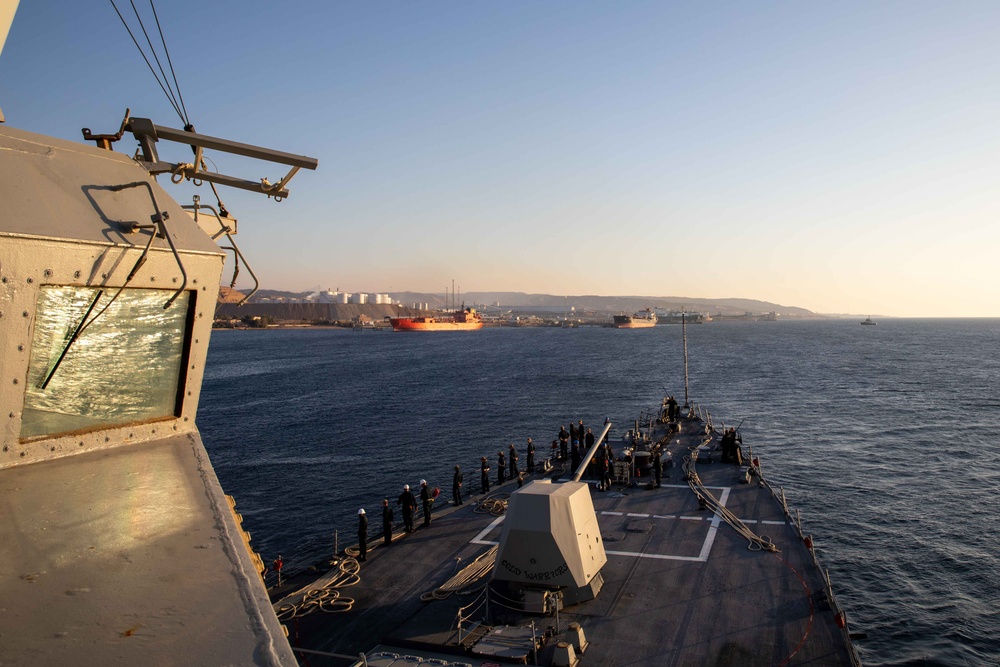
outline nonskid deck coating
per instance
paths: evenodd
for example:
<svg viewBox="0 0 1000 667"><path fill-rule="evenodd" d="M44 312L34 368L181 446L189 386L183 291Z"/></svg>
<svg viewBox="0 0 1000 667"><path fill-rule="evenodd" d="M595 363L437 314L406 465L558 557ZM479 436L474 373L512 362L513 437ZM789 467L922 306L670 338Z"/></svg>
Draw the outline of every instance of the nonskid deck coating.
<svg viewBox="0 0 1000 667"><path fill-rule="evenodd" d="M851 665L851 648L831 609L824 609L815 594L824 589L823 577L780 504L766 487L739 482L740 468L731 464L699 463L696 471L709 491L756 533L770 536L780 553L749 550L747 540L709 510L699 510L696 497L684 481L680 466L689 446L701 442L700 423L687 420L681 434L673 438L669 449L675 462L660 488L632 487L603 492L590 487L609 562L602 569L605 585L598 598L560 611L560 631L573 621L580 622L590 644L580 663L586 665ZM476 496L464 505L440 511L429 528L421 528L389 547L376 549L362 566L360 583L344 592L357 600L354 609L344 614L315 614L290 622L291 645L355 656L379 644L399 647L401 653L438 649L445 653L460 652L454 645L456 611L473 598L454 595L444 601L420 602L420 594L435 589L496 542L504 518L474 511ZM453 660L478 665L497 661L491 658L458 654ZM556 624L552 617L523 616L524 625L534 620L540 629ZM493 494L516 491L515 483L494 489ZM307 657L312 667L324 664L318 655ZM331 658L326 664L351 664Z"/></svg>

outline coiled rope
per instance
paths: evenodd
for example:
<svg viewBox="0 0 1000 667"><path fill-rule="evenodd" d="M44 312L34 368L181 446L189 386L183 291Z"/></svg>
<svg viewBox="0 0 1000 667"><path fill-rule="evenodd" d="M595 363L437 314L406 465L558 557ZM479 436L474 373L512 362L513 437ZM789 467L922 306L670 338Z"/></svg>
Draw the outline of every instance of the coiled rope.
<svg viewBox="0 0 1000 667"><path fill-rule="evenodd" d="M494 516L502 516L506 511L510 494L508 493L497 493L485 497L479 500L474 509L475 513L488 513Z"/></svg>
<svg viewBox="0 0 1000 667"><path fill-rule="evenodd" d="M336 568L309 586L287 596L274 606L278 620L283 621L304 616L318 610L328 613L335 613L349 611L355 602L354 598L342 597L338 589L353 586L360 582L360 565L354 557L348 557L341 561Z"/></svg>
<svg viewBox="0 0 1000 667"><path fill-rule="evenodd" d="M732 527L749 542L748 549L754 551L762 550L775 553L780 552L768 536L756 534L734 514L724 506L709 492L700 479L695 469L699 447L707 445L712 441L714 435L710 432L702 442L689 448L689 455L683 458L683 468L688 485L695 494L701 504L705 505L724 521Z"/></svg>
<svg viewBox="0 0 1000 667"><path fill-rule="evenodd" d="M454 575L440 587L421 595L421 601L428 602L434 600L442 600L448 597L453 593L462 593L474 587L485 576L492 570L495 562L498 546L494 545Z"/></svg>

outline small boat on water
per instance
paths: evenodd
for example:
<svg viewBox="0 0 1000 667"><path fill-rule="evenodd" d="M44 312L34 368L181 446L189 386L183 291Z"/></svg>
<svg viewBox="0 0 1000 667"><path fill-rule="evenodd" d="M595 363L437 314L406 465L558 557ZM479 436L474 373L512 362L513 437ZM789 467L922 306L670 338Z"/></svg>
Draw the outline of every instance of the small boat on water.
<svg viewBox="0 0 1000 667"><path fill-rule="evenodd" d="M860 324L863 325L873 326L877 325L877 322L873 321L869 315L865 320L861 321Z"/></svg>
<svg viewBox="0 0 1000 667"><path fill-rule="evenodd" d="M481 329L484 321L474 308L466 308L454 311L451 315L439 318L433 317L399 318L390 318L390 323L394 331L468 331Z"/></svg>
<svg viewBox="0 0 1000 667"><path fill-rule="evenodd" d="M638 312L632 315L626 315L623 313L613 318L613 327L620 329L645 328L656 326L658 320L655 312L648 308L643 311Z"/></svg>

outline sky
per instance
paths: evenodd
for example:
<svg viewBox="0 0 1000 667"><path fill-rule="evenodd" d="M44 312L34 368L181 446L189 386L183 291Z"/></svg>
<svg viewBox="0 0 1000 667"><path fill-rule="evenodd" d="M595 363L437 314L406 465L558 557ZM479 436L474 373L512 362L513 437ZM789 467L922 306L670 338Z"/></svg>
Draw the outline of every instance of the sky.
<svg viewBox="0 0 1000 667"><path fill-rule="evenodd" d="M754 298L820 312L897 316L998 317L1000 223L1000 2L467 2L204 1L173 0L156 6L188 116L199 132L318 158L319 170L296 175L285 202L229 190L220 194L239 222L239 245L267 289L443 292L453 279L462 291ZM100 133L117 131L126 107L162 126L183 126L108 1L26 0L20 4L0 59L0 104L9 126L79 141L83 126ZM281 178L278 165L215 156L220 171L244 178ZM184 204L194 192L211 204L212 191L163 183ZM166 159L190 160L188 148L161 151ZM154 31L148 0L134 0ZM131 4L115 0L136 30ZM135 143L124 139L118 150L133 153Z"/></svg>

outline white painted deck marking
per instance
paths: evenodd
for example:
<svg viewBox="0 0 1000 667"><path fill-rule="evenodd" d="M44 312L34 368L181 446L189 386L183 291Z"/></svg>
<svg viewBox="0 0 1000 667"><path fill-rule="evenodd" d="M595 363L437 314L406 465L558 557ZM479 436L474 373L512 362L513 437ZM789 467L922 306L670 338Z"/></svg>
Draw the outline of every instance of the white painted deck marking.
<svg viewBox="0 0 1000 667"><path fill-rule="evenodd" d="M648 518L651 516L649 514L637 513L627 513L628 518L629 517L633 517Z"/></svg>
<svg viewBox="0 0 1000 667"><path fill-rule="evenodd" d="M715 538L718 531L718 527L721 522L721 517L716 514L711 521L711 526L698 559L706 562ZM725 488L722 492L719 501L722 506L725 506L729 496L730 488Z"/></svg>
<svg viewBox="0 0 1000 667"><path fill-rule="evenodd" d="M475 537L470 543L486 545L496 545L500 543L497 541L490 541L483 539L488 534L504 520L506 515L501 515L492 522Z"/></svg>
<svg viewBox="0 0 1000 667"><path fill-rule="evenodd" d="M717 534L721 519L718 515L713 515L707 535L698 556L683 556L643 553L645 552L605 551L608 556L621 556L662 560L673 560L691 562L706 562ZM483 539L502 523L506 515L498 517L479 533L470 543L485 545L498 545L500 542ZM628 517L648 517L664 519L672 519L676 518L701 521L704 517L696 516L656 515L633 513L627 513ZM730 487L706 487L721 491L719 502L722 506L726 506L730 492ZM624 512L600 511L600 515L619 516L626 516ZM781 525L787 523L783 521L761 521L762 524L770 524ZM688 485L664 485L665 487L682 488L688 488Z"/></svg>
<svg viewBox="0 0 1000 667"><path fill-rule="evenodd" d="M786 521L761 520L760 523L767 525L786 525Z"/></svg>

